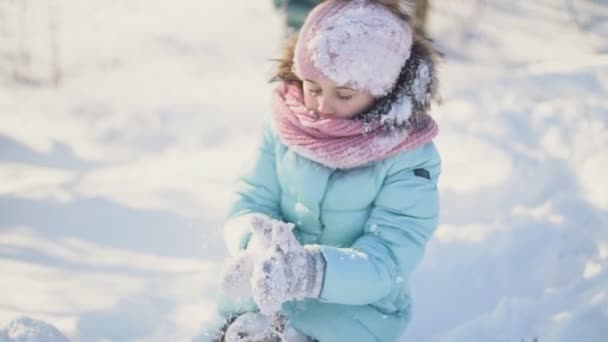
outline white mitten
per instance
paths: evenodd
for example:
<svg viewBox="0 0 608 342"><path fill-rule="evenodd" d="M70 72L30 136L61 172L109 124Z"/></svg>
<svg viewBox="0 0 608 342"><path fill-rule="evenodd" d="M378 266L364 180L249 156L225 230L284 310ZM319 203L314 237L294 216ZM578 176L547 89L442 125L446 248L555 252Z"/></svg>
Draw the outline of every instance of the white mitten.
<svg viewBox="0 0 608 342"><path fill-rule="evenodd" d="M241 298L251 296L250 280L253 270L253 261L257 255L262 253L269 247L272 236L272 219L263 215L251 215L246 218L238 218L240 224L247 224L252 234L246 249L239 252L233 257L228 259L223 267L221 277L221 286L225 293L231 296Z"/></svg>
<svg viewBox="0 0 608 342"><path fill-rule="evenodd" d="M224 337L224 342L261 342L270 341L274 338L276 339L271 319L261 314L249 312L243 314L230 324L226 330Z"/></svg>
<svg viewBox="0 0 608 342"><path fill-rule="evenodd" d="M310 342L313 340L292 327L281 314L275 314L271 316L265 316L260 313L246 312L240 316L229 325L224 333L224 342Z"/></svg>
<svg viewBox="0 0 608 342"><path fill-rule="evenodd" d="M251 277L251 286L253 298L262 313L269 315L280 310L283 303L292 300L301 300L305 298L317 298L320 293L324 276L325 262L318 245L312 245L302 246L292 233L294 224L275 221L272 230L272 238L269 249L263 257L257 259L253 267L253 273Z"/></svg>
<svg viewBox="0 0 608 342"><path fill-rule="evenodd" d="M221 279L221 286L224 292L230 296L239 298L243 298L251 295L251 290L249 282L253 271L252 252L250 251L244 250L234 257L230 258L224 263L220 277Z"/></svg>

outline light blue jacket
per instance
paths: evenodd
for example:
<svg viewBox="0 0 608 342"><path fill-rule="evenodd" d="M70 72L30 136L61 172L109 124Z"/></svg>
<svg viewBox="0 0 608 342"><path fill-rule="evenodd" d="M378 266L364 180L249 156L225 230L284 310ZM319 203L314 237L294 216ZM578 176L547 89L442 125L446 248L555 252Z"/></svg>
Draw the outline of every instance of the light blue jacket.
<svg viewBox="0 0 608 342"><path fill-rule="evenodd" d="M320 298L287 303L283 307L283 311L295 328L321 342L354 341L396 341L410 320L411 304L408 279L424 254L425 246L438 224L438 199L437 182L440 172L440 157L432 142L411 151L357 168L346 170L332 169L300 156L281 142L273 127L267 125L255 162L240 180L236 199L229 213L230 218L252 213L261 213L296 224L296 236L302 244L320 244L326 263L326 270ZM235 250L246 247L250 234L244 230L235 234L239 237L228 242L228 249Z"/></svg>

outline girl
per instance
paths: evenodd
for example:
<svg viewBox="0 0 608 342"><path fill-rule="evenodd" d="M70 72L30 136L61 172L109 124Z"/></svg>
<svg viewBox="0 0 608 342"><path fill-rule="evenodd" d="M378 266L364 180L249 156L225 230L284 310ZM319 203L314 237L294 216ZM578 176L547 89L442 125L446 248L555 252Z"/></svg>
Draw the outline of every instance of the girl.
<svg viewBox="0 0 608 342"><path fill-rule="evenodd" d="M414 35L401 1L329 0L322 2L312 10L293 44L287 48L275 78L280 82L273 94L273 112L265 128L263 141L253 167L242 177L225 228L225 238L232 257L226 264L222 278L223 291L231 298L252 298L251 304L232 309L219 341L363 341L396 341L410 320L412 302L409 290L409 279L438 223L438 198L437 183L440 172L440 158L432 140L437 135L437 126L428 113L437 88L434 52L425 42Z"/></svg>

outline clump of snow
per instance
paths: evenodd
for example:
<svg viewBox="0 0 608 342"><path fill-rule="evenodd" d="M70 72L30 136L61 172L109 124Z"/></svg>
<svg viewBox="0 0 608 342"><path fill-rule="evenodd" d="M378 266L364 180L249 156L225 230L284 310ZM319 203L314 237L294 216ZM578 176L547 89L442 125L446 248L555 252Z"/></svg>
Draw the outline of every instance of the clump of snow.
<svg viewBox="0 0 608 342"><path fill-rule="evenodd" d="M391 108L389 112L385 114L380 117L380 122L384 125L390 124L392 126L400 126L407 122L411 116L413 111L413 105L410 96L404 95L399 97L397 101Z"/></svg>
<svg viewBox="0 0 608 342"><path fill-rule="evenodd" d="M370 225L369 230L372 234L377 235L379 234L378 225L374 223Z"/></svg>
<svg viewBox="0 0 608 342"><path fill-rule="evenodd" d="M27 317L22 317L12 321L4 328L0 330L0 342L69 342L70 340L66 337L57 329L52 325L43 321L34 319Z"/></svg>
<svg viewBox="0 0 608 342"><path fill-rule="evenodd" d="M298 215L303 216L307 215L310 211L310 209L302 203L299 202L295 204L295 210Z"/></svg>
<svg viewBox="0 0 608 342"><path fill-rule="evenodd" d="M417 102L421 103L425 103L428 99L431 96L427 90L427 88L431 81L431 74L430 69L427 63L423 62L417 69L417 74L412 86L413 95Z"/></svg>
<svg viewBox="0 0 608 342"><path fill-rule="evenodd" d="M271 320L267 317L261 314L248 312L241 315L227 328L225 335L225 342L246 342L267 341L271 341L275 334L274 334Z"/></svg>

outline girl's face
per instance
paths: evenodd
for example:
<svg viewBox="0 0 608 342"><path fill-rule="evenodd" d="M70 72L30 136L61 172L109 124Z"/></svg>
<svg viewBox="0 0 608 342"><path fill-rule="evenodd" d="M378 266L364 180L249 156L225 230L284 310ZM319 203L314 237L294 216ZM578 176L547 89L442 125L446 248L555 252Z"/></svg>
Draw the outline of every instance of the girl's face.
<svg viewBox="0 0 608 342"><path fill-rule="evenodd" d="M339 86L329 79L324 78L319 80L304 80L303 85L304 101L307 108L317 113L320 118L329 119L349 119L361 113L370 108L375 99L371 94L346 87Z"/></svg>

